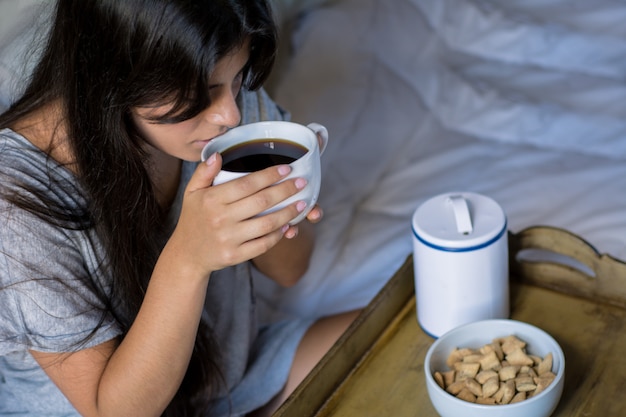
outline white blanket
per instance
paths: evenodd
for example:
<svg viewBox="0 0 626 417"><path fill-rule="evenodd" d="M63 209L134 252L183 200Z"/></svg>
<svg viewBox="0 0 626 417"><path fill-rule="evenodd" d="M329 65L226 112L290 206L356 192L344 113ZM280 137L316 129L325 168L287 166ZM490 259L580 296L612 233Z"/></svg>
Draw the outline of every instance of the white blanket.
<svg viewBox="0 0 626 417"><path fill-rule="evenodd" d="M365 306L411 251L410 217L420 203L437 194L453 191L474 191L490 196L503 206L512 232L539 224L565 228L583 237L601 252L626 260L626 25L626 4L621 0L582 2L554 0L338 0L308 11L301 17L291 39L293 51L272 91L276 101L292 112L295 121L325 123L332 139L323 157L324 177L320 202L326 211L324 220L318 227L318 241L310 271L298 285L285 291L263 277L257 279L266 321L293 315L319 316Z"/></svg>

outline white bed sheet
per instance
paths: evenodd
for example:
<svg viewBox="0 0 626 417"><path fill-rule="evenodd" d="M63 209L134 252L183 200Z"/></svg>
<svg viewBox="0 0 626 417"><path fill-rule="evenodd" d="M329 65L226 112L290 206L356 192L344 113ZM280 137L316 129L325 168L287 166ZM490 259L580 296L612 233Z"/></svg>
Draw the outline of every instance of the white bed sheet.
<svg viewBox="0 0 626 417"><path fill-rule="evenodd" d="M264 320L275 320L294 315L321 316L364 306L379 290L411 251L410 215L422 201L440 193L452 191L475 191L492 197L503 206L512 232L534 225L549 225L568 229L590 242L598 251L626 260L626 38L623 24L616 28L616 16L626 17L626 3L619 0L601 0L592 4L559 0L509 1L417 0L336 0L303 15L292 37L293 52L272 92L275 99L292 113L294 120L306 123L314 121L327 125L332 139L323 157L324 177L320 202L326 211L324 221L318 225L318 239L310 271L298 285L284 290L260 275L256 281Z"/></svg>

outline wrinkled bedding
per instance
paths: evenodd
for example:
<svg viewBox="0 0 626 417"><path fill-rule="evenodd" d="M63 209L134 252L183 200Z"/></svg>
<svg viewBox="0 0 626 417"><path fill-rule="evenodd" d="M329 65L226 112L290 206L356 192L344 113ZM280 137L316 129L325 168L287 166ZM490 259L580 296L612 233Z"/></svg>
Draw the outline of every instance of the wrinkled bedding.
<svg viewBox="0 0 626 417"><path fill-rule="evenodd" d="M565 228L584 238L599 251L626 260L626 25L626 3L621 0L578 1L558 0L334 0L302 11L289 36L288 58L283 59L271 92L279 104L291 111L294 120L306 123L314 121L326 125L332 137L323 158L324 177L320 201L325 211L324 221L318 225L318 241L309 273L295 287L283 290L261 276L256 280L266 321L293 315L320 316L365 306L411 252L410 216L420 203L435 195L452 191L475 191L490 196L502 205L507 215L509 229L514 232L536 224Z"/></svg>
<svg viewBox="0 0 626 417"><path fill-rule="evenodd" d="M294 121L323 123L332 137L323 158L324 175L320 200L326 216L317 228L318 238L309 272L296 286L283 290L261 275L255 281L263 321L272 321L291 316L317 317L365 306L411 252L410 216L420 203L435 195L453 191L474 191L490 196L503 206L512 232L531 226L547 225L565 228L584 238L599 251L626 260L626 24L626 2L619 0L574 1L570 0L274 0L283 31L280 61L268 88L277 102L292 113ZM22 0L0 3L0 111L12 101L32 63L25 54L37 53L25 46L46 31L31 22L45 16L47 0Z"/></svg>

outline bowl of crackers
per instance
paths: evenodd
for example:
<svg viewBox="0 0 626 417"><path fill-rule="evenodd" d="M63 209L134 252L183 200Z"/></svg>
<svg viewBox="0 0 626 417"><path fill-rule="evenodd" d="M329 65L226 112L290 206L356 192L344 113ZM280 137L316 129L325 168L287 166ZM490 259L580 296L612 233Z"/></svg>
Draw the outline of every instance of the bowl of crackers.
<svg viewBox="0 0 626 417"><path fill-rule="evenodd" d="M565 359L562 349L553 337L538 327L519 321L504 319L494 319L470 323L450 330L435 341L427 352L424 365L427 390L433 406L441 417L485 417L496 416L519 417L548 417L554 412L562 395L565 369Z"/></svg>

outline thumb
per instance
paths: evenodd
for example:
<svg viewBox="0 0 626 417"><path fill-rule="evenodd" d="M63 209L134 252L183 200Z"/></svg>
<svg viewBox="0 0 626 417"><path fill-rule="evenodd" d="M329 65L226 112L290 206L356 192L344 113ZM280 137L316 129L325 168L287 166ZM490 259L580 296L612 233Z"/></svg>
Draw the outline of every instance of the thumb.
<svg viewBox="0 0 626 417"><path fill-rule="evenodd" d="M218 152L214 152L206 161L200 163L196 169L189 182L187 188L190 191L206 188L212 185L214 179L221 169L222 161L221 156Z"/></svg>

